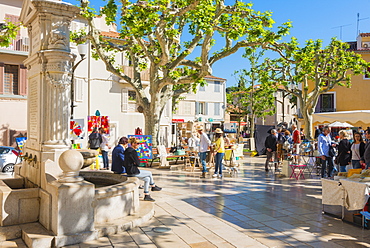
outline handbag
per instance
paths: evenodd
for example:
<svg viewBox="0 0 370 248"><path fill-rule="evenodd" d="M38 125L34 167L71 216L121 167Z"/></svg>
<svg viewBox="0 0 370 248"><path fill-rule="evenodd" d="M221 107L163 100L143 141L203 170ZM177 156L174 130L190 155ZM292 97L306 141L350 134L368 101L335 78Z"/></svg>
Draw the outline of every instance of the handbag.
<svg viewBox="0 0 370 248"><path fill-rule="evenodd" d="M343 150L339 155L335 157L334 163L338 165L339 163L339 158L343 152Z"/></svg>
<svg viewBox="0 0 370 248"><path fill-rule="evenodd" d="M329 157L335 157L336 156L336 152L333 146L330 145L329 147L329 151L328 154L329 152Z"/></svg>

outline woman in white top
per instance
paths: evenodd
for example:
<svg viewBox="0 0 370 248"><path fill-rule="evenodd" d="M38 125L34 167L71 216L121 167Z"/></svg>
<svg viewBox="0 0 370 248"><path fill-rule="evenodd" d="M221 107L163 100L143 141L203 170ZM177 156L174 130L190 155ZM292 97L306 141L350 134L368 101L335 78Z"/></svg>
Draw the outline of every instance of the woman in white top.
<svg viewBox="0 0 370 248"><path fill-rule="evenodd" d="M361 168L360 160L364 153L365 148L365 144L363 141L362 136L360 133L356 132L354 135L354 141L351 146L351 160L352 166L354 169L358 169Z"/></svg>
<svg viewBox="0 0 370 248"><path fill-rule="evenodd" d="M109 140L109 138L106 132L103 128L100 128L100 132L102 139L102 144L101 142L100 147L102 155L104 167L103 169L108 170L109 168L108 152L110 148L108 144Z"/></svg>

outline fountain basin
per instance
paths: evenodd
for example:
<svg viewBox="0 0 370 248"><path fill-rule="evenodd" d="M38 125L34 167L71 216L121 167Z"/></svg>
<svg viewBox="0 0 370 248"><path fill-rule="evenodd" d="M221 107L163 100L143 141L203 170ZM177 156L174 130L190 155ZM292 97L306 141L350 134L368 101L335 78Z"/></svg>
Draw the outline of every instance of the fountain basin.
<svg viewBox="0 0 370 248"><path fill-rule="evenodd" d="M87 181L96 185L95 190L95 195L93 203L95 223L97 224L101 224L113 221L120 218L133 214L139 210L139 195L138 191L139 181L136 177L127 177L123 175L114 173L107 171L80 171L80 175Z"/></svg>
<svg viewBox="0 0 370 248"><path fill-rule="evenodd" d="M39 217L40 202L39 197L39 188L26 188L25 185L24 178L16 177L18 178L12 178L0 180L0 199L3 207L2 207L0 219L0 226L5 226L21 224L33 222L38 221Z"/></svg>

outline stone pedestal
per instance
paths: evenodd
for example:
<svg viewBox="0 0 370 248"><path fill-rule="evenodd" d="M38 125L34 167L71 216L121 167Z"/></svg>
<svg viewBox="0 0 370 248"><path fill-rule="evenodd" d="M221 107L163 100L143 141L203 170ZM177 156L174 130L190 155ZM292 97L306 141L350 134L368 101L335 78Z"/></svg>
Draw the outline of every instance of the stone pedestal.
<svg viewBox="0 0 370 248"><path fill-rule="evenodd" d="M89 240L92 240L96 238L96 234L94 231L94 208L93 210L94 192L95 188L93 184L84 181L76 183L61 183L56 181L52 184L53 192L51 194L59 197L53 197L52 201L51 212L52 219L51 224L51 230L56 236L56 246L58 247L66 245L78 243Z"/></svg>

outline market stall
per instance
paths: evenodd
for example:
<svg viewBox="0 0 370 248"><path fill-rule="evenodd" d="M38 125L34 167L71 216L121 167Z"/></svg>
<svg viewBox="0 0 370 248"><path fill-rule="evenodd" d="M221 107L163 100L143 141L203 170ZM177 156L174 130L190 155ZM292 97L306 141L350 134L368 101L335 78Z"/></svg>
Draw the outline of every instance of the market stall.
<svg viewBox="0 0 370 248"><path fill-rule="evenodd" d="M367 181L360 181L364 179L358 178L354 179L348 178L336 180L322 179L322 197L323 213L331 215L341 218L342 220L350 222L359 225L363 225L363 217L360 212L361 211L367 212L368 210L367 206L368 204L370 188L370 182L365 179Z"/></svg>

